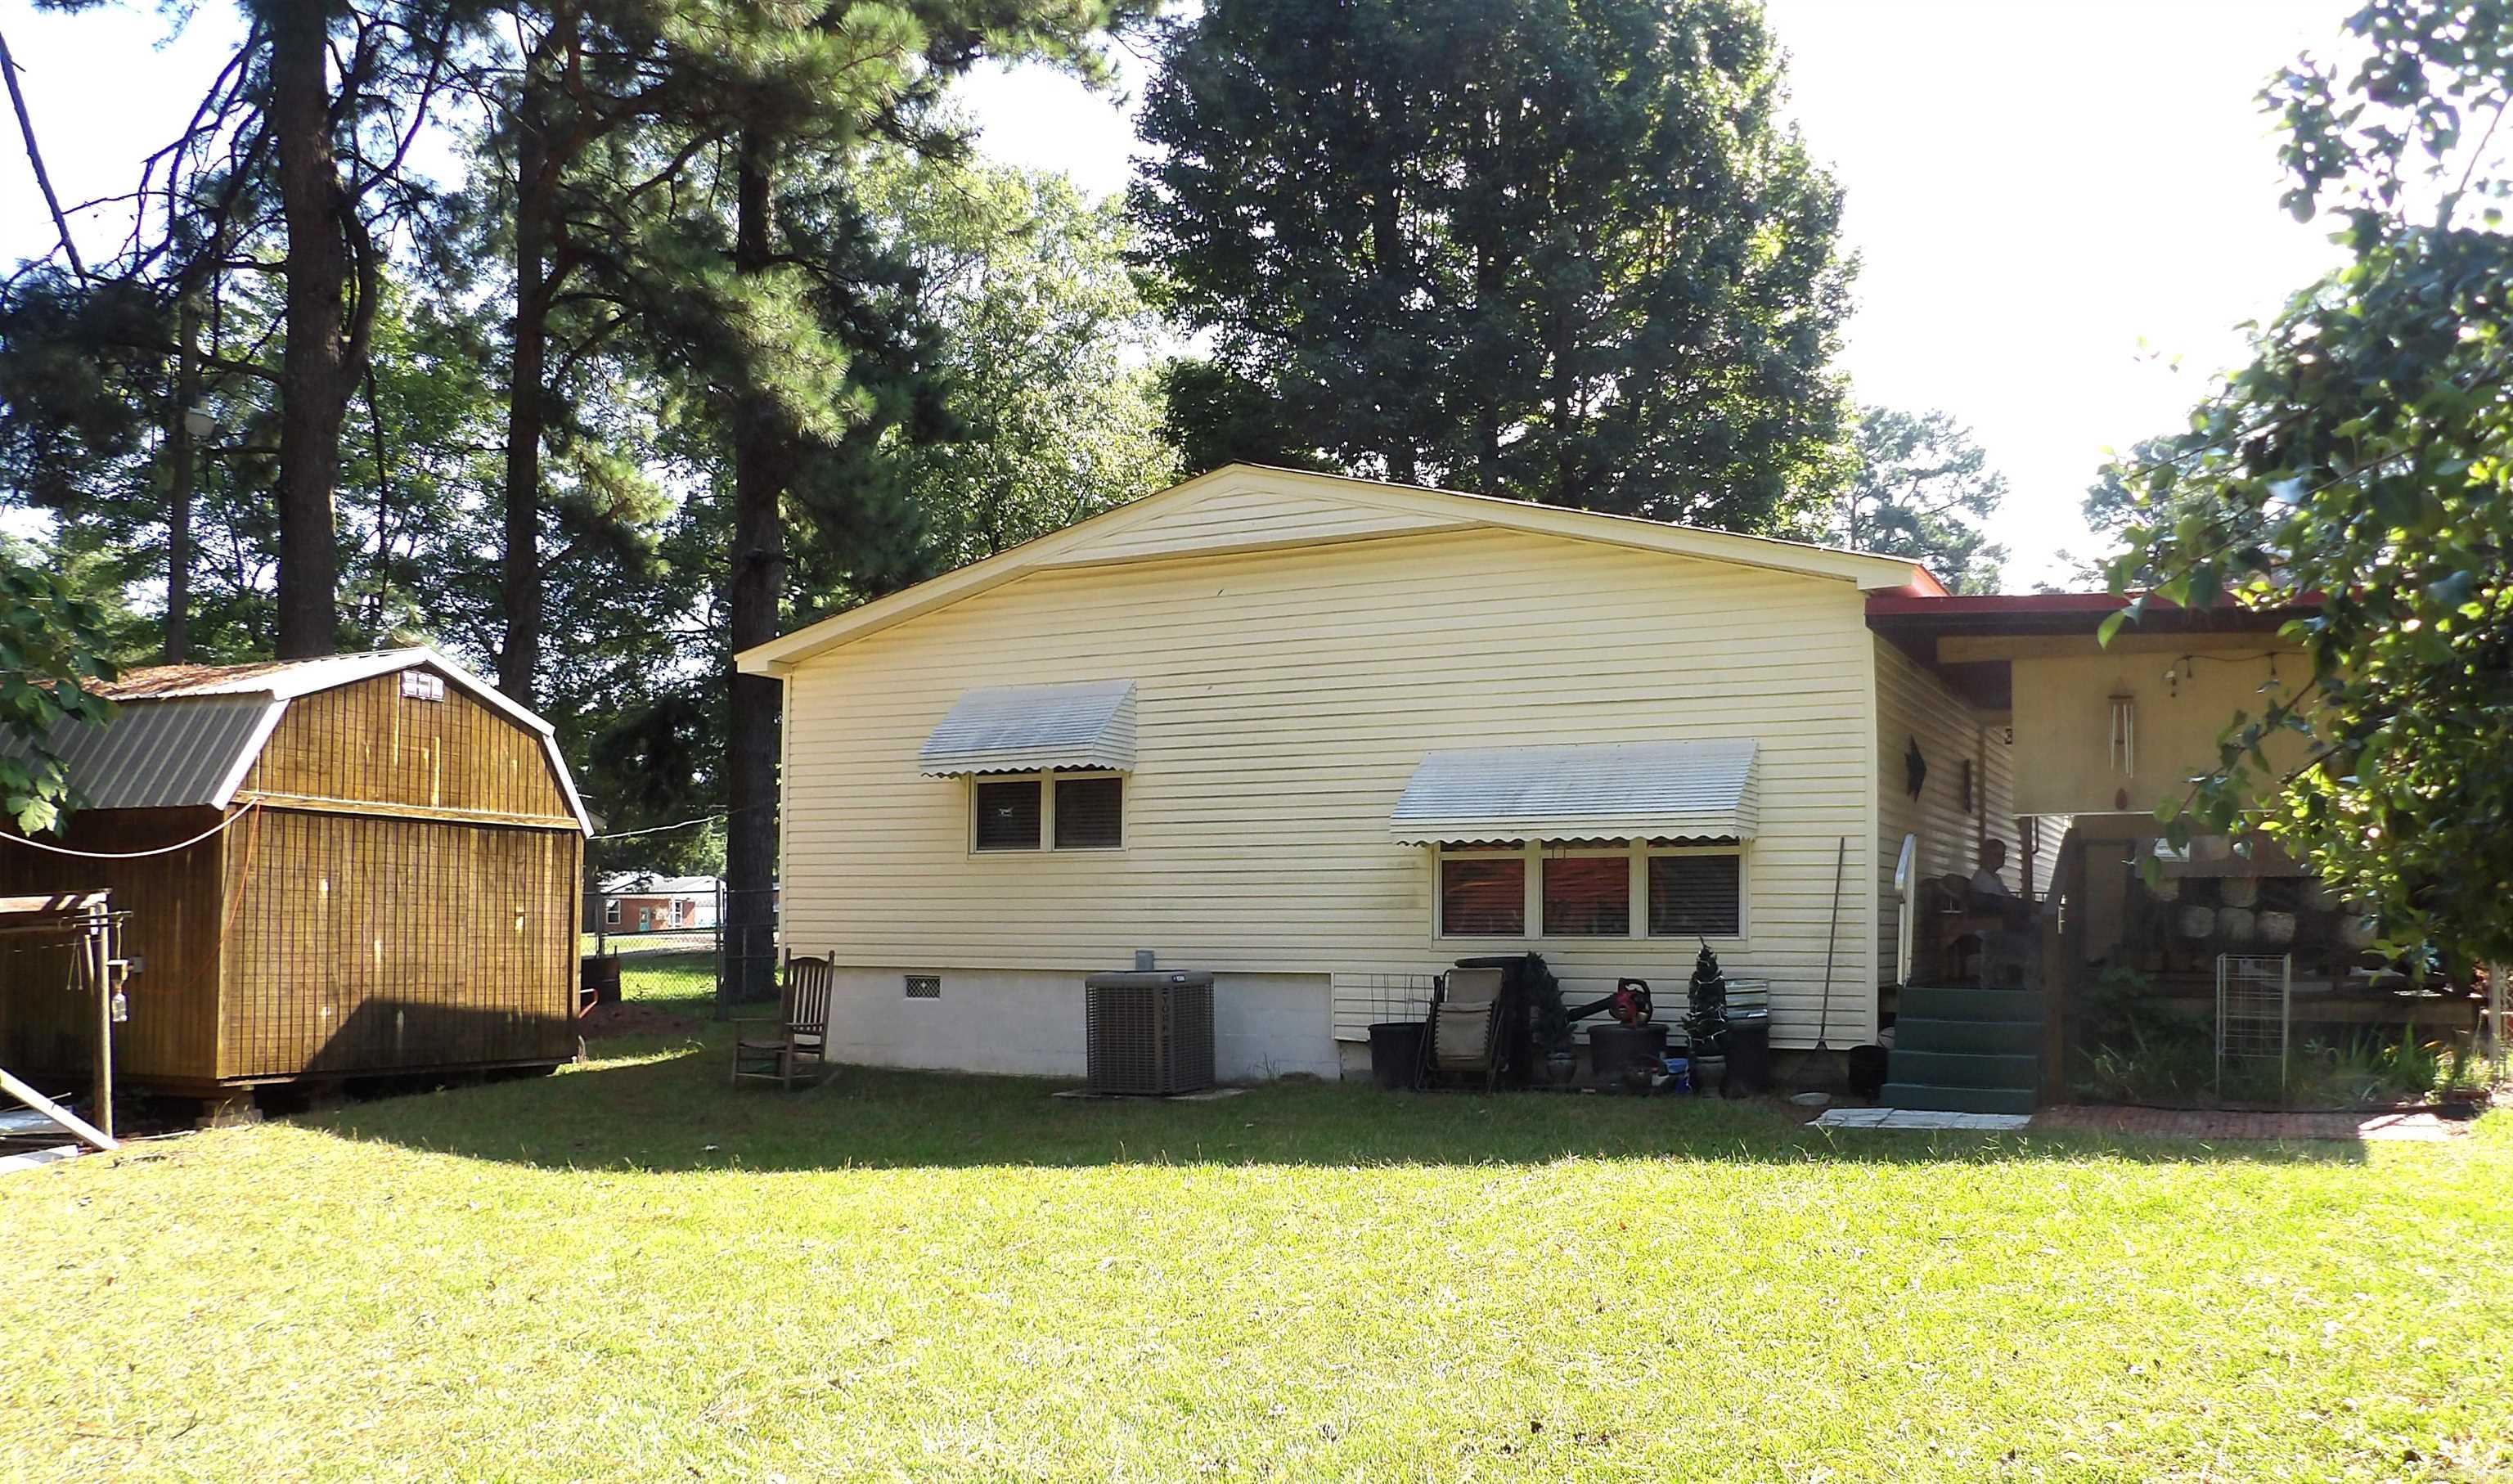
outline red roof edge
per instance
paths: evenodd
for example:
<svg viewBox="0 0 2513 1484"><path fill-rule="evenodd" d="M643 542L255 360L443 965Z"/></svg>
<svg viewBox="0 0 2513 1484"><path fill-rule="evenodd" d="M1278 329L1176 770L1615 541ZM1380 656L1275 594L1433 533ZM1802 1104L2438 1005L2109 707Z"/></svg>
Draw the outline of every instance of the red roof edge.
<svg viewBox="0 0 2513 1484"><path fill-rule="evenodd" d="M1871 617L1934 616L1940 617L2019 617L2108 613L2127 606L2134 595L2077 592L1930 596L1907 588L1870 593L1866 610ZM2230 603L2211 605L2205 611L2267 613L2288 609L2318 608L2322 603L2322 594L2308 591L2270 609L2242 609ZM2145 593L2150 610L2178 610L2181 605Z"/></svg>

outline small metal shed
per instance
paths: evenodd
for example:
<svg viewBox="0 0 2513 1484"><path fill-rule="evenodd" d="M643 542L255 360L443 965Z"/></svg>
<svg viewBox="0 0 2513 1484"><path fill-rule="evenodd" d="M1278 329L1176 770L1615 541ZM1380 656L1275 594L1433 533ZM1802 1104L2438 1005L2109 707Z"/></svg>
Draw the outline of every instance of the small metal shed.
<svg viewBox="0 0 2513 1484"><path fill-rule="evenodd" d="M0 838L0 893L110 889L127 921L129 1021L116 1027L115 1061L127 1082L193 1096L295 1078L553 1064L573 1056L578 898L589 821L547 724L432 649L416 648L304 661L139 669L100 689L116 705L104 729L65 726L53 740L86 800L62 837ZM94 1030L61 993L60 967L26 953L0 957L0 1064L65 1070L86 1063Z"/></svg>

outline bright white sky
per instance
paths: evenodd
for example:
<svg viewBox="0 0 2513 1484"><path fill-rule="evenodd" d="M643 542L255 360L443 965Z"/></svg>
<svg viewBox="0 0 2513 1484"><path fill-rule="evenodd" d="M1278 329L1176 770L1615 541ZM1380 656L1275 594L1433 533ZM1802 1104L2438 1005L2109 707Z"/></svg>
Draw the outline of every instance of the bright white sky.
<svg viewBox="0 0 2513 1484"><path fill-rule="evenodd" d="M1765 0L1773 27L1790 53L1795 110L1813 148L1847 187L1846 237L1862 261L1847 359L1860 400L1914 409L1944 408L1971 424L2015 491L1996 532L2011 548L2010 589L2067 575L2057 552L2092 553L2077 506L2106 449L2179 426L2210 374L2239 361L2239 321L2263 316L2334 259L2321 226L2298 226L2280 208L2273 145L2254 95L2296 52L2329 46L2351 0ZM0 0L0 15L58 187L67 202L128 189L139 160L179 129L234 33L231 14L212 4L180 42L160 48L165 24L144 5L64 18ZM1059 74L1027 68L982 74L963 86L991 153L1021 164L1064 170L1094 192L1122 189L1137 146L1127 99L1094 95ZM11 125L0 144L0 261L45 250L53 236ZM1129 59L1129 87L1139 88L1144 69Z"/></svg>

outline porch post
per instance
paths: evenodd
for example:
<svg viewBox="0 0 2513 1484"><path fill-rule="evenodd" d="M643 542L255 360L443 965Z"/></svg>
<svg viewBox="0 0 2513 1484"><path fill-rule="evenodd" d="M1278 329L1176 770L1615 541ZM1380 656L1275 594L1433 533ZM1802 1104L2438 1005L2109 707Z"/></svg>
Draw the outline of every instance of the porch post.
<svg viewBox="0 0 2513 1484"><path fill-rule="evenodd" d="M2057 1102L2065 1088L2066 1027L2076 956L2072 930L2082 915L2082 904L2068 899L2081 888L2083 840L2062 844L2046 890L2046 902L2056 900L2059 913L2042 913L2040 979L2045 1022L2043 1053L2043 1102Z"/></svg>

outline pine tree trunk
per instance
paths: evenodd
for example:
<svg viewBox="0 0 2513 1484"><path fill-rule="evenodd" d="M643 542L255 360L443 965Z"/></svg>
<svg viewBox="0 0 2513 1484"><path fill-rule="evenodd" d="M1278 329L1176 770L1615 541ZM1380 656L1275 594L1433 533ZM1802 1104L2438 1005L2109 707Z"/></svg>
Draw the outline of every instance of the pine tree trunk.
<svg viewBox="0 0 2513 1484"><path fill-rule="evenodd" d="M773 997L776 943L773 889L776 856L781 684L772 678L738 674L732 656L775 636L784 571L779 504L786 481L789 443L766 397L753 393L733 417L734 512L728 582L729 652L725 660L728 679L727 778L728 991L736 1000ZM751 132L741 140L738 176L737 273L763 273L771 263L771 205L778 152L773 139Z"/></svg>
<svg viewBox="0 0 2513 1484"><path fill-rule="evenodd" d="M286 327L280 384L276 653L283 660L332 654L336 647L337 558L334 507L349 384L343 347L346 259L339 215L343 207L331 135L326 76L327 8L320 0L281 0L269 9L271 99L267 122L277 149L279 193L285 229Z"/></svg>
<svg viewBox="0 0 2513 1484"><path fill-rule="evenodd" d="M202 395L198 347L199 312L195 295L187 286L178 303L177 374L167 428L169 478L166 612L164 657L166 663L182 663L188 661L188 627L195 467L195 450L189 416Z"/></svg>
<svg viewBox="0 0 2513 1484"><path fill-rule="evenodd" d="M499 657L499 689L521 705L532 707L540 656L544 609L538 538L541 508L540 469L548 307L545 263L549 213L555 200L555 177L548 160L539 110L526 100L518 152L514 263L517 291L509 379L509 413L505 441L504 546L500 587L506 635Z"/></svg>

